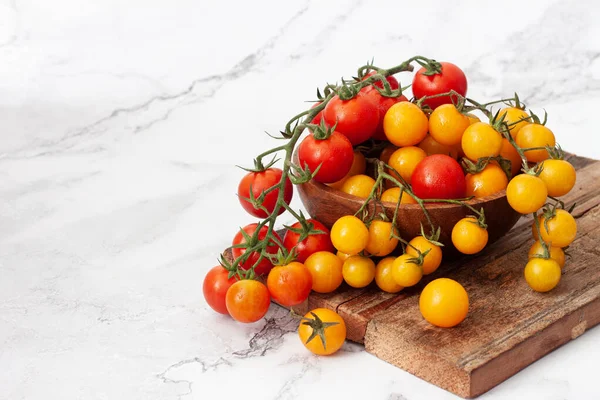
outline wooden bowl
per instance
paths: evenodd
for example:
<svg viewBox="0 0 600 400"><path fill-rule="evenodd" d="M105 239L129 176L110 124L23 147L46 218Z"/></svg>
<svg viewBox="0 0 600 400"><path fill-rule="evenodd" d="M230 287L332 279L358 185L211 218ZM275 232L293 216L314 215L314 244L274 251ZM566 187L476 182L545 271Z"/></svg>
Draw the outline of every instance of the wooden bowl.
<svg viewBox="0 0 600 400"><path fill-rule="evenodd" d="M354 215L364 202L364 199L351 195L318 182L310 181L297 187L302 202L310 216L330 228L337 219L345 215ZM488 227L489 240L488 245L505 235L516 223L521 215L510 207L504 190L493 195L482 198L469 200L465 202L478 210L483 207ZM456 254L456 250L452 244L451 237L452 228L461 219L469 215L474 215L472 211L461 205L438 203L428 203L426 208L434 225L441 227L440 241L445 245L444 254ZM428 233L429 227L426 216L418 204L401 204L398 209L397 226L400 232L400 236L407 240L419 235L421 223ZM382 202L383 209L377 204L377 213L384 211L391 221L397 204L388 202ZM373 212L374 203L370 202L369 207L369 213ZM294 163L298 164L297 154L294 154Z"/></svg>

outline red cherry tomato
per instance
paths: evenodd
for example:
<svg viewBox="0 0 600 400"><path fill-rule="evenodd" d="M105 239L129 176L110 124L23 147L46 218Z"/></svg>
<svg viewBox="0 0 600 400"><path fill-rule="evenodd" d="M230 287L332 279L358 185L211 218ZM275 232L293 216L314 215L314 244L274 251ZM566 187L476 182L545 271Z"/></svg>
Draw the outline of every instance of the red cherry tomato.
<svg viewBox="0 0 600 400"><path fill-rule="evenodd" d="M262 192L278 184L281 180L282 174L282 169L271 167L262 172L250 172L243 177L238 186L238 196L241 206L250 214L259 218L264 218L268 215L266 211L260 208L255 208L251 202L245 199L250 199L250 187L255 198L258 198ZM262 206L267 209L269 214L274 211L279 193L279 189L275 189L267 194L264 199ZM293 186L290 180L287 178L284 189L284 201L289 204L293 195ZM278 211L278 215L286 211L282 206Z"/></svg>
<svg viewBox="0 0 600 400"><path fill-rule="evenodd" d="M346 136L353 145L357 145L371 138L377 128L379 121L379 110L377 105L370 96L365 96L362 91L356 96L349 100L342 100L336 95L330 100L323 111L323 119L328 126L333 126L337 123L336 130Z"/></svg>
<svg viewBox="0 0 600 400"><path fill-rule="evenodd" d="M312 118L311 124L319 125L321 122L323 110L319 111L313 119ZM322 102L318 102L314 104L313 105L311 108L312 109L320 105L321 103Z"/></svg>
<svg viewBox="0 0 600 400"><path fill-rule="evenodd" d="M299 242L300 234L288 229L285 234L283 241L283 244L289 253L296 246L297 261L303 263L312 254L319 251L325 251L334 252L335 250L330 238L330 230L320 222L314 219L309 219L306 221L313 225L313 229L324 232L324 234L309 234L307 238ZM299 221L290 226L295 229L301 229L301 225Z"/></svg>
<svg viewBox="0 0 600 400"><path fill-rule="evenodd" d="M390 75L390 76L385 77L388 82L392 90L395 90L399 88L399 83L395 77ZM365 80L374 75L378 72L375 71L371 71L365 75L362 80ZM383 89L384 87L383 83L380 81L376 81L373 85Z"/></svg>
<svg viewBox="0 0 600 400"><path fill-rule="evenodd" d="M229 314L227 310L225 298L227 291L231 285L238 280L233 276L230 280L228 277L229 272L219 264L210 270L206 275L203 282L203 291L204 297L208 305L215 311L222 314Z"/></svg>
<svg viewBox="0 0 600 400"><path fill-rule="evenodd" d="M412 90L415 98L419 99L425 96L429 96L448 92L453 90L464 96L467 94L467 80L465 74L460 68L453 64L448 62L441 62L441 73L433 75L424 75L426 68L419 69L413 79ZM448 104L453 102L449 96L439 97L425 100L424 104L427 104L430 108L434 109L443 104Z"/></svg>
<svg viewBox="0 0 600 400"><path fill-rule="evenodd" d="M293 262L282 266L275 266L270 272L267 279L267 287L272 298L281 305L286 307L295 306L305 301L309 296L312 286L312 275L308 268L299 262Z"/></svg>
<svg viewBox="0 0 600 400"><path fill-rule="evenodd" d="M460 165L456 160L449 156L441 154L434 154L423 159L416 167L411 178L411 184L414 194L421 199L451 199L464 198L466 191L466 183L464 173Z"/></svg>
<svg viewBox="0 0 600 400"><path fill-rule="evenodd" d="M338 132L334 131L328 139L317 139L311 134L303 139L298 148L298 156L301 168L307 166L312 173L320 166L319 170L313 179L318 182L325 183L331 183L336 182L346 176L352 165L354 158L353 146L347 137Z"/></svg>
<svg viewBox="0 0 600 400"><path fill-rule="evenodd" d="M255 274L260 275L266 274L272 269L273 265L268 258L263 258L254 270ZM239 266L243 269L246 270L250 269L259 258L261 254L258 252L253 252L244 263ZM257 223L253 223L242 228L251 238L254 234L258 225ZM247 243L241 231L239 231L234 237L232 243L234 245ZM272 240L267 247L267 252L271 254L276 254L279 248ZM246 252L246 248L232 248L232 254L234 258L237 258ZM268 230L268 226L263 226L258 233L258 239L261 240L265 238ZM276 232L273 231L273 235L279 238Z"/></svg>
<svg viewBox="0 0 600 400"><path fill-rule="evenodd" d="M409 101L404 95L394 98L386 97L381 95L373 86L371 86L362 89L366 95L371 97L378 107L380 117L378 125L374 134L372 137L373 139L382 140L387 140L386 136L383 129L383 121L386 113L390 107L396 103L403 101Z"/></svg>

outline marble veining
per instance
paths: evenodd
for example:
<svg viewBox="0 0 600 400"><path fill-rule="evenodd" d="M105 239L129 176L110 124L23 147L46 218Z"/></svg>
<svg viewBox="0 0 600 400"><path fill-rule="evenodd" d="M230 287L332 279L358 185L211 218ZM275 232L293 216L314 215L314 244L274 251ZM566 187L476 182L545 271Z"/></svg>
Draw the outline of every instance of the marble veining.
<svg viewBox="0 0 600 400"><path fill-rule="evenodd" d="M0 0L0 197L0 399L231 399L242 398L283 400L334 397L350 399L412 400L457 398L367 354L362 346L347 342L335 357L315 357L306 351L295 334L298 321L274 305L263 321L243 326L208 309L201 292L202 279L239 227L253 221L238 204L234 192L242 172L234 165L250 165L254 156L274 144L264 131L275 133L314 98L317 87L352 75L356 67L373 58L379 66L392 66L417 53L463 66L469 80L469 96L485 100L517 93L538 112L549 111L549 124L565 150L600 159L595 113L600 102L600 5L592 0L483 2L471 0L459 2L321 1L282 2L273 0L208 2L204 1L52 1ZM550 354L480 398L487 399L600 399L594 373L600 353L600 331L596 328ZM400 75L403 86L410 82L410 74ZM279 223L291 223L291 217L283 214ZM302 208L296 197L292 206Z"/></svg>

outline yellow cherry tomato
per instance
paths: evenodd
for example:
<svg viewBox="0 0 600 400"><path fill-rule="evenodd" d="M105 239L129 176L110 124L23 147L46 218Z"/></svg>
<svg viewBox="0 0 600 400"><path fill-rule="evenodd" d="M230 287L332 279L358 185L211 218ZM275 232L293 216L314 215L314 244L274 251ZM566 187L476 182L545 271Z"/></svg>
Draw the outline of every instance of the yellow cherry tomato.
<svg viewBox="0 0 600 400"><path fill-rule="evenodd" d="M414 146L423 140L427 133L428 127L428 119L424 112L416 105L407 101L402 101L391 106L386 113L383 120L383 126L384 132L388 140L393 144L400 147L407 146Z"/></svg>
<svg viewBox="0 0 600 400"><path fill-rule="evenodd" d="M546 185L549 196L558 197L565 195L574 187L576 180L576 172L573 166L567 161L554 159L550 159L542 162L541 166L542 170L539 177Z"/></svg>
<svg viewBox="0 0 600 400"><path fill-rule="evenodd" d="M548 195L546 186L540 178L529 174L522 174L514 177L508 184L506 191L508 201L511 207L516 211L522 214L526 214L535 212L541 208L545 203Z"/></svg>
<svg viewBox="0 0 600 400"><path fill-rule="evenodd" d="M487 230L478 225L476 218L469 216L458 221L453 227L451 235L452 243L458 251L464 254L474 254L480 252L486 245L488 241L488 234Z"/></svg>
<svg viewBox="0 0 600 400"><path fill-rule="evenodd" d="M553 246L562 248L571 244L576 237L577 229L576 221L570 213L562 209L557 209L555 212L555 216L547 219L543 216L540 220L540 232L543 240Z"/></svg>
<svg viewBox="0 0 600 400"><path fill-rule="evenodd" d="M335 248L343 253L354 255L364 250L367 244L369 236L368 228L365 225L360 219L354 216L349 215L339 218L333 225L330 232L330 237Z"/></svg>
<svg viewBox="0 0 600 400"><path fill-rule="evenodd" d="M312 275L312 290L319 293L329 293L337 289L341 284L343 280L342 271L343 262L339 257L332 253L327 251L319 251L312 254L306 259L304 264Z"/></svg>
<svg viewBox="0 0 600 400"><path fill-rule="evenodd" d="M400 200L400 204L417 204L413 197L406 193L407 192L402 192L402 196L400 199L401 191L401 187L394 187L384 191L380 199L383 202L388 202L396 204L398 203L398 200Z"/></svg>
<svg viewBox="0 0 600 400"><path fill-rule="evenodd" d="M460 147L460 143L456 145L451 146L442 144L436 141L431 135L427 135L419 144L418 147L424 150L428 156L435 154L441 154L448 155L456 159L458 158Z"/></svg>
<svg viewBox="0 0 600 400"><path fill-rule="evenodd" d="M480 118L475 115L468 113L470 114L466 114L469 119L470 125L472 125L478 122L481 122Z"/></svg>
<svg viewBox="0 0 600 400"><path fill-rule="evenodd" d="M392 265L392 277L397 284L403 287L410 287L415 285L422 279L423 273L422 267L416 263L412 262L414 257L408 254L403 254L395 259Z"/></svg>
<svg viewBox="0 0 600 400"><path fill-rule="evenodd" d="M392 222L377 220L371 222L369 229L369 239L365 249L370 255L381 257L389 254L397 247L398 239L394 237L391 237L392 229L398 235L397 229L393 227Z"/></svg>
<svg viewBox="0 0 600 400"><path fill-rule="evenodd" d="M344 253L340 251L337 251L336 256L342 260L342 262L344 261L351 256L351 255Z"/></svg>
<svg viewBox="0 0 600 400"><path fill-rule="evenodd" d="M393 268L392 268L395 257L386 257L379 261L379 262L376 266L375 277L375 281L378 287L382 290L389 293L396 293L402 290L404 288L397 284L393 277L392 272Z"/></svg>
<svg viewBox="0 0 600 400"><path fill-rule="evenodd" d="M531 258L526 265L524 272L525 279L528 285L536 292L548 292L558 285L560 281L562 272L558 263L554 259Z"/></svg>
<svg viewBox="0 0 600 400"><path fill-rule="evenodd" d="M563 268L565 263L565 254L562 248L558 247L550 246L549 247L550 258L554 260L558 263L561 268ZM528 258L533 258L536 256L541 257L545 254L541 242L538 240L536 240L529 250L528 254Z"/></svg>
<svg viewBox="0 0 600 400"><path fill-rule="evenodd" d="M355 288L362 288L368 286L373 280L375 276L375 263L370 258L356 255L357 256L352 256L343 262L343 277L347 284Z"/></svg>
<svg viewBox="0 0 600 400"><path fill-rule="evenodd" d="M342 185L341 190L346 193L362 198L367 198L369 195L375 183L375 180L369 176L362 174L352 176L346 179Z"/></svg>
<svg viewBox="0 0 600 400"><path fill-rule="evenodd" d="M546 127L540 124L529 124L521 128L515 140L516 144L521 148L546 147L555 147L555 137L552 131ZM530 150L524 152L528 161L533 162L540 162L549 158L548 150L542 149Z"/></svg>
<svg viewBox="0 0 600 400"><path fill-rule="evenodd" d="M470 124L470 121L468 117L460 113L453 104L445 104L436 108L431 114L429 118L429 132L435 141L444 145L450 146L459 144L461 141L463 133Z"/></svg>
<svg viewBox="0 0 600 400"><path fill-rule="evenodd" d="M502 147L502 136L490 125L482 122L478 122L466 128L461 139L462 150L468 158L474 161L484 157L496 156L499 155Z"/></svg>
<svg viewBox="0 0 600 400"><path fill-rule="evenodd" d="M504 138L502 140L502 145L500 153L500 156L510 161L511 163L511 177L516 176L522 167L522 160L519 154L515 148L508 139Z"/></svg>
<svg viewBox="0 0 600 400"><path fill-rule="evenodd" d="M349 177L357 175L364 174L366 170L366 159L364 155L359 151L355 150L354 153L354 157L352 165L349 172L347 173L345 177L338 181L327 185L338 190L342 188L343 184Z"/></svg>
<svg viewBox="0 0 600 400"><path fill-rule="evenodd" d="M342 317L333 310L323 308L319 308L311 311L306 314L300 323L298 329L298 334L301 341L306 348L313 353L319 355L330 355L336 352L341 348L345 341L347 332L345 323Z"/></svg>
<svg viewBox="0 0 600 400"><path fill-rule="evenodd" d="M510 135L514 138L516 138L518 133L522 127L529 124L530 116L523 110L519 108L513 107L508 107L500 110L498 117L505 115L504 120L509 126Z"/></svg>
<svg viewBox="0 0 600 400"><path fill-rule="evenodd" d="M389 160L391 155L398 149L398 147L393 145L394 144L388 144L382 151L379 157L380 160L387 164L389 164Z"/></svg>
<svg viewBox="0 0 600 400"><path fill-rule="evenodd" d="M414 257L418 257L418 253L417 250L424 254L428 250L430 251L424 256L423 261L422 270L424 275L430 274L436 271L440 265L442 260L442 251L440 247L432 243L423 236L417 236L411 240L406 248L406 253Z"/></svg>
<svg viewBox="0 0 600 400"><path fill-rule="evenodd" d="M390 156L389 165L408 183L409 183L415 168L427 155L421 148L413 146L406 147L400 148Z"/></svg>
<svg viewBox="0 0 600 400"><path fill-rule="evenodd" d="M488 163L488 165L480 172L472 174L467 174L465 178L466 182L466 192L467 196L474 196L477 198L485 197L499 192L507 188L508 183L508 179L505 173L499 165L494 163Z"/></svg>
<svg viewBox="0 0 600 400"><path fill-rule="evenodd" d="M466 318L469 308L469 300L468 295L464 287L454 280L446 278L439 278L426 285L421 294L419 300L419 308L423 318L433 325L444 328L448 328L453 327L459 324Z"/></svg>

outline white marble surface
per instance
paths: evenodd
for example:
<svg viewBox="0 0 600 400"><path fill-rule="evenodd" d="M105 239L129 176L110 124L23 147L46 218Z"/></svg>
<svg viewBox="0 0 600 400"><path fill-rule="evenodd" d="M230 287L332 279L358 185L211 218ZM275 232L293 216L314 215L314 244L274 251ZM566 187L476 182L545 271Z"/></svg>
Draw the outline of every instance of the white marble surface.
<svg viewBox="0 0 600 400"><path fill-rule="evenodd" d="M599 158L597 114L600 97L600 5L597 1L415 1L197 1L0 0L0 399L305 399L329 396L348 399L451 399L455 397L365 353L360 346L349 344L336 357L318 358L307 353L294 333L296 327L284 311L274 306L265 320L245 327L210 311L201 294L201 280L240 225L253 221L238 205L234 192L241 173L234 165L250 163L254 155L274 144L262 131L277 132L285 121L313 99L316 87L352 74L357 66L374 57L378 64L389 67L417 53L454 62L466 69L473 97L487 99L518 92L532 107L548 109L551 127L564 147L581 155ZM600 327L556 351L481 397L487 399L598 399L597 361L600 357Z"/></svg>

